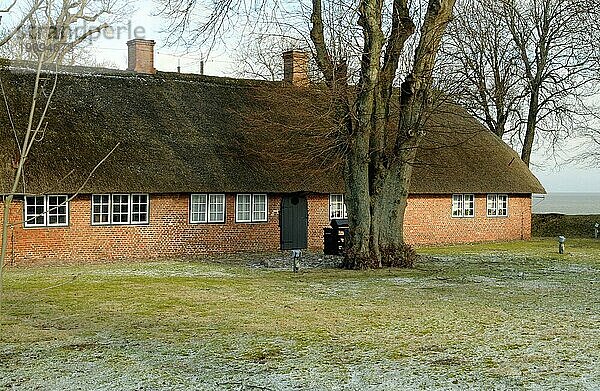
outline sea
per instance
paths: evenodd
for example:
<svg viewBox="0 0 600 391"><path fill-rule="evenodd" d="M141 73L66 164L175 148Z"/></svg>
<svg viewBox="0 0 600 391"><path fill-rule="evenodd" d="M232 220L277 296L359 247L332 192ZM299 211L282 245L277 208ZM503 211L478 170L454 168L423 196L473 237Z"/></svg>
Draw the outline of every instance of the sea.
<svg viewBox="0 0 600 391"><path fill-rule="evenodd" d="M587 193L565 192L563 193L557 192L555 193L549 193L544 195L540 194L534 194L532 201L532 209L534 214L539 214L556 213L570 215L581 215L600 214L600 193Z"/></svg>

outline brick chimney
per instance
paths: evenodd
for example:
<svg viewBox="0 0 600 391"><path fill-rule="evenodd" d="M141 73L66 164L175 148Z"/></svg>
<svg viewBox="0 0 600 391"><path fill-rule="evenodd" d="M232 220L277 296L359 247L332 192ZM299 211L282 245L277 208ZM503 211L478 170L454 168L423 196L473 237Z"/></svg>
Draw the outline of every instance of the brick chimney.
<svg viewBox="0 0 600 391"><path fill-rule="evenodd" d="M128 48L128 70L134 71L137 73L148 74L152 74L156 73L156 69L154 67L154 51L155 41L142 39L134 39L127 42Z"/></svg>
<svg viewBox="0 0 600 391"><path fill-rule="evenodd" d="M283 53L284 69L284 81L296 86L306 86L309 84L308 73L308 52L297 50L291 50Z"/></svg>

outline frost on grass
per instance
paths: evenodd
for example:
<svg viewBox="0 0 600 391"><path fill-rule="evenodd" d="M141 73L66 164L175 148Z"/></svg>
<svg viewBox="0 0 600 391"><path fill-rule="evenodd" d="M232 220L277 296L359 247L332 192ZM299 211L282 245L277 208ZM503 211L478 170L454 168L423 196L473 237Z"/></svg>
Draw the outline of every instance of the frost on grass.
<svg viewBox="0 0 600 391"><path fill-rule="evenodd" d="M444 255L425 259L413 270L386 270L355 272L317 268L296 274L283 269L203 262L171 262L9 270L6 283L7 299L0 353L0 388L20 390L251 390L254 385L269 390L371 390L428 389L449 390L478 389L600 389L600 297L599 293L600 265L597 259L569 257L559 260L532 255L515 256L498 252L481 255ZM63 280L75 273L80 276L70 284L47 290L53 279Z"/></svg>

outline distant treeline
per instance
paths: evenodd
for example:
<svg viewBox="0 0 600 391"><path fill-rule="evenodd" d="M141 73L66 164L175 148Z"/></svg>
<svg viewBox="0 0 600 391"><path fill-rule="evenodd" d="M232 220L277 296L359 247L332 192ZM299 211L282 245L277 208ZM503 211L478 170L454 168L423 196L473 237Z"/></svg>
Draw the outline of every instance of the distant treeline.
<svg viewBox="0 0 600 391"><path fill-rule="evenodd" d="M568 237L574 237L587 238L594 237L594 225L600 222L600 215L574 215L552 214L534 214L532 220L532 236L537 237L551 237L561 235Z"/></svg>

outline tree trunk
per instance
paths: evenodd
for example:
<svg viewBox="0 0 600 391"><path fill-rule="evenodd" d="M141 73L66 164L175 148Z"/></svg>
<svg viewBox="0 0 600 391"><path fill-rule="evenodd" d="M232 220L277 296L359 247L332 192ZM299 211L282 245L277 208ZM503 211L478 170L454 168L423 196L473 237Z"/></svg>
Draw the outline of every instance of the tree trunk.
<svg viewBox="0 0 600 391"><path fill-rule="evenodd" d="M455 0L429 0L411 73L403 84L399 97L398 123L393 124L390 104L398 89L394 89L394 80L405 42L413 34L415 27L410 15L408 0L394 0L390 35L386 38L382 28L383 0L360 0L358 8L358 24L362 28L363 40L359 82L354 88L347 88L347 79L336 76L335 70L338 65L332 60L325 39L321 0L312 0L311 39L315 45L316 61L325 78L325 83L334 95L335 111L340 127L344 127L344 176L350 233L345 256L345 267L355 269L388 266L412 266L412 257L407 257L409 249L403 242L403 224L414 158L421 138L424 114L432 104L428 99L433 77L433 67L442 36L451 18ZM345 93L344 99L335 95Z"/></svg>
<svg viewBox="0 0 600 391"><path fill-rule="evenodd" d="M404 247L404 216L407 203L412 168L411 164L396 164L385 176L376 197L372 198L372 223L371 250L377 267L388 266L412 266L411 260L406 258Z"/></svg>
<svg viewBox="0 0 600 391"><path fill-rule="evenodd" d="M3 273L4 265L6 257L8 241L8 232L10 212L10 208L12 203L13 197L11 194L4 199L3 206L2 238L2 241L0 255L0 340L2 340L2 321L3 311L2 311L4 295L3 294Z"/></svg>
<svg viewBox="0 0 600 391"><path fill-rule="evenodd" d="M535 133L537 122L537 118L539 103L539 88L533 86L532 90L529 103L528 115L526 127L525 137L523 143L521 158L526 165L529 166L534 141Z"/></svg>
<svg viewBox="0 0 600 391"><path fill-rule="evenodd" d="M348 217L349 227L352 234L350 239L347 244L347 252L345 259L344 266L351 269L366 268L370 262L370 245L371 214L369 206L370 200L368 166L368 133L364 133L359 137L355 138L352 151L347 154L346 158L344 171L346 193L346 205L348 212Z"/></svg>

